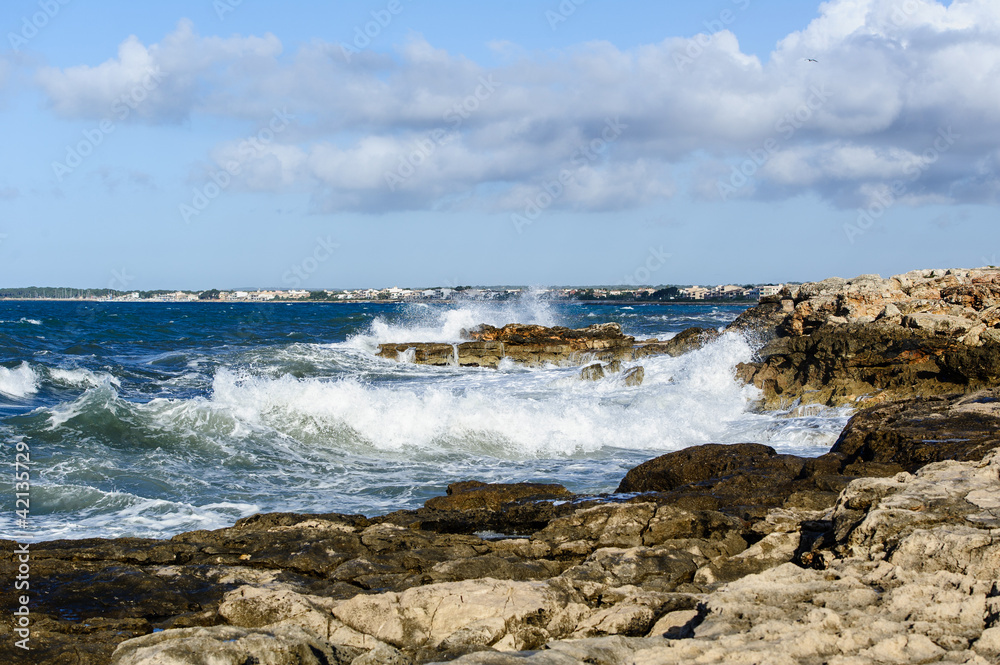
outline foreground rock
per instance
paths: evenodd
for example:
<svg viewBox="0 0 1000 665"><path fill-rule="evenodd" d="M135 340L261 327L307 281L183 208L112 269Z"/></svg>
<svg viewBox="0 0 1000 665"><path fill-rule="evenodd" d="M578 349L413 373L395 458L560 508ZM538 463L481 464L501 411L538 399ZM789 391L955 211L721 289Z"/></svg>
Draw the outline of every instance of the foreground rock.
<svg viewBox="0 0 1000 665"><path fill-rule="evenodd" d="M864 396L877 402L909 397L968 392L1000 384L1000 270L996 269L916 271L884 279L872 274L849 280L835 278L788 288L741 315L729 328L758 336L764 344L759 353L761 361L741 365L738 376L764 390L764 405L774 409L797 401L834 405L853 404Z"/></svg>
<svg viewBox="0 0 1000 665"><path fill-rule="evenodd" d="M835 550L819 571L785 563L731 583L705 596L686 628L690 638L665 639L662 626L676 622L667 615L643 638L620 636L547 643L542 651L507 654L472 654L453 661L465 665L562 665L572 663L641 663L675 665L700 662L797 664L816 663L962 663L985 665L1000 658L1000 453L993 453L983 462L944 462L926 466L915 475L904 473L889 479L858 480L847 487L830 516L836 532Z"/></svg>
<svg viewBox="0 0 1000 665"><path fill-rule="evenodd" d="M637 342L634 337L624 335L618 323L606 323L578 329L519 324L510 324L500 328L484 325L463 332L463 341L456 343L389 343L380 345L378 355L384 358L430 365L497 368L503 359L527 366L558 365L580 365L594 362L611 363L635 360L651 355L665 354L675 356L697 348L718 336L718 331L698 328L687 329L670 340L660 341L655 339ZM587 379L599 378L594 371ZM620 364L612 372L621 371Z"/></svg>

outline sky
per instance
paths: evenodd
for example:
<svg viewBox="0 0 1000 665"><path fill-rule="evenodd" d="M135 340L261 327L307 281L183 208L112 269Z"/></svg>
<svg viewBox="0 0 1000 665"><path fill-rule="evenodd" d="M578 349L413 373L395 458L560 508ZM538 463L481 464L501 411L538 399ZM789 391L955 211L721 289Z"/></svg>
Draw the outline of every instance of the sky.
<svg viewBox="0 0 1000 665"><path fill-rule="evenodd" d="M0 147L0 286L64 286L120 289L297 288L314 289L401 286L775 283L936 268L1000 264L997 223L1000 157L1000 6L996 0L706 0L699 3L577 0L357 1L176 0L165 4L112 0L7 0L0 11Z"/></svg>

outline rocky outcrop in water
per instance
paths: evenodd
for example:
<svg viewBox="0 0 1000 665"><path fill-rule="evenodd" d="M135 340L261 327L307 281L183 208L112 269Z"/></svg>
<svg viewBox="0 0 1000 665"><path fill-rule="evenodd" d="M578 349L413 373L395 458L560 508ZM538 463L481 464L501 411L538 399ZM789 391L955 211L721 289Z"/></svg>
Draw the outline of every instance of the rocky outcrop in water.
<svg viewBox="0 0 1000 665"><path fill-rule="evenodd" d="M635 338L623 334L619 325L615 323L593 325L582 329L559 327L550 328L536 325L510 324L501 328L485 325L461 332L464 341L456 344L410 343L379 345L378 356L394 360L407 360L421 364L496 368L503 358L528 366L579 364L589 360L597 360L607 362L631 356Z"/></svg>
<svg viewBox="0 0 1000 665"><path fill-rule="evenodd" d="M914 396L968 392L1000 384L1000 269L914 271L887 279L871 274L848 280L837 278L787 288L743 314L729 327L762 338L759 361L740 366L738 376L762 389L765 407L776 408L798 401L834 405L852 404L862 398L880 402Z"/></svg>
<svg viewBox="0 0 1000 665"><path fill-rule="evenodd" d="M520 324L511 324L498 328L484 324L470 330L462 330L463 341L455 344L439 343L388 343L380 345L377 354L383 358L429 365L497 368L503 359L527 366L559 365L578 365L595 362L610 363L637 360L647 356L663 354L676 356L699 347L718 336L718 331L699 328L691 328L668 340L651 339L637 342L633 336L624 335L618 323L605 323L577 329ZM612 372L621 370L619 365Z"/></svg>

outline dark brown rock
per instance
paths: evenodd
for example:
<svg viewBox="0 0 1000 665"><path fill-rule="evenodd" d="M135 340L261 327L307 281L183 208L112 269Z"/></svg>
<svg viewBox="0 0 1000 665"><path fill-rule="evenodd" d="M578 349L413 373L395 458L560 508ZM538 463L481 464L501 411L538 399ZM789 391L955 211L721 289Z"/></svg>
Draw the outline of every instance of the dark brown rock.
<svg viewBox="0 0 1000 665"><path fill-rule="evenodd" d="M750 474L757 475L768 474L787 481L796 478L805 460L791 456L777 454L773 448L759 444L747 443L743 444L708 444L692 447L666 454L644 463L628 472L618 488L618 492L630 492L671 491L683 486Z"/></svg>
<svg viewBox="0 0 1000 665"><path fill-rule="evenodd" d="M506 504L526 500L551 499L563 499L574 496L564 486L555 484L520 483L514 484L488 484L477 481L467 481L448 485L447 496L432 498L425 503L425 507L431 510L454 511L483 510L495 510Z"/></svg>
<svg viewBox="0 0 1000 665"><path fill-rule="evenodd" d="M967 395L921 398L879 405L859 412L848 423L832 450L832 454L843 456L845 465L872 464L890 465L911 472L929 463L946 460L977 461L1000 444L1000 389L990 389Z"/></svg>
<svg viewBox="0 0 1000 665"><path fill-rule="evenodd" d="M496 368L504 357L524 365L537 366L549 363L558 365L578 364L591 358L606 362L621 358L630 358L635 339L622 333L621 327L615 323L605 323L578 329L521 324L511 324L498 328L484 324L462 333L466 341L454 344L422 343L382 344L377 355L394 360L406 357L412 351L412 361L420 364L469 366Z"/></svg>

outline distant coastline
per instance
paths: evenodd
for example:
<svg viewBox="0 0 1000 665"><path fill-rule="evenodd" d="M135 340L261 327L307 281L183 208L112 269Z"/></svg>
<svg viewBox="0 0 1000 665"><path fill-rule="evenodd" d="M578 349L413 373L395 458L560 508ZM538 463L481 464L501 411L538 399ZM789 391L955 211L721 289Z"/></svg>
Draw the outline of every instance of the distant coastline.
<svg viewBox="0 0 1000 665"><path fill-rule="evenodd" d="M53 287L0 288L0 301L135 302L342 302L351 303L509 301L528 295L536 298L558 302L613 303L643 304L648 303L680 303L755 304L762 298L778 293L784 285L749 284L741 286L728 284L708 287L697 286L571 287L532 289L521 287L435 287L424 289L398 288L339 290L240 290L170 291L164 290L142 291L125 291L114 289L84 289Z"/></svg>

